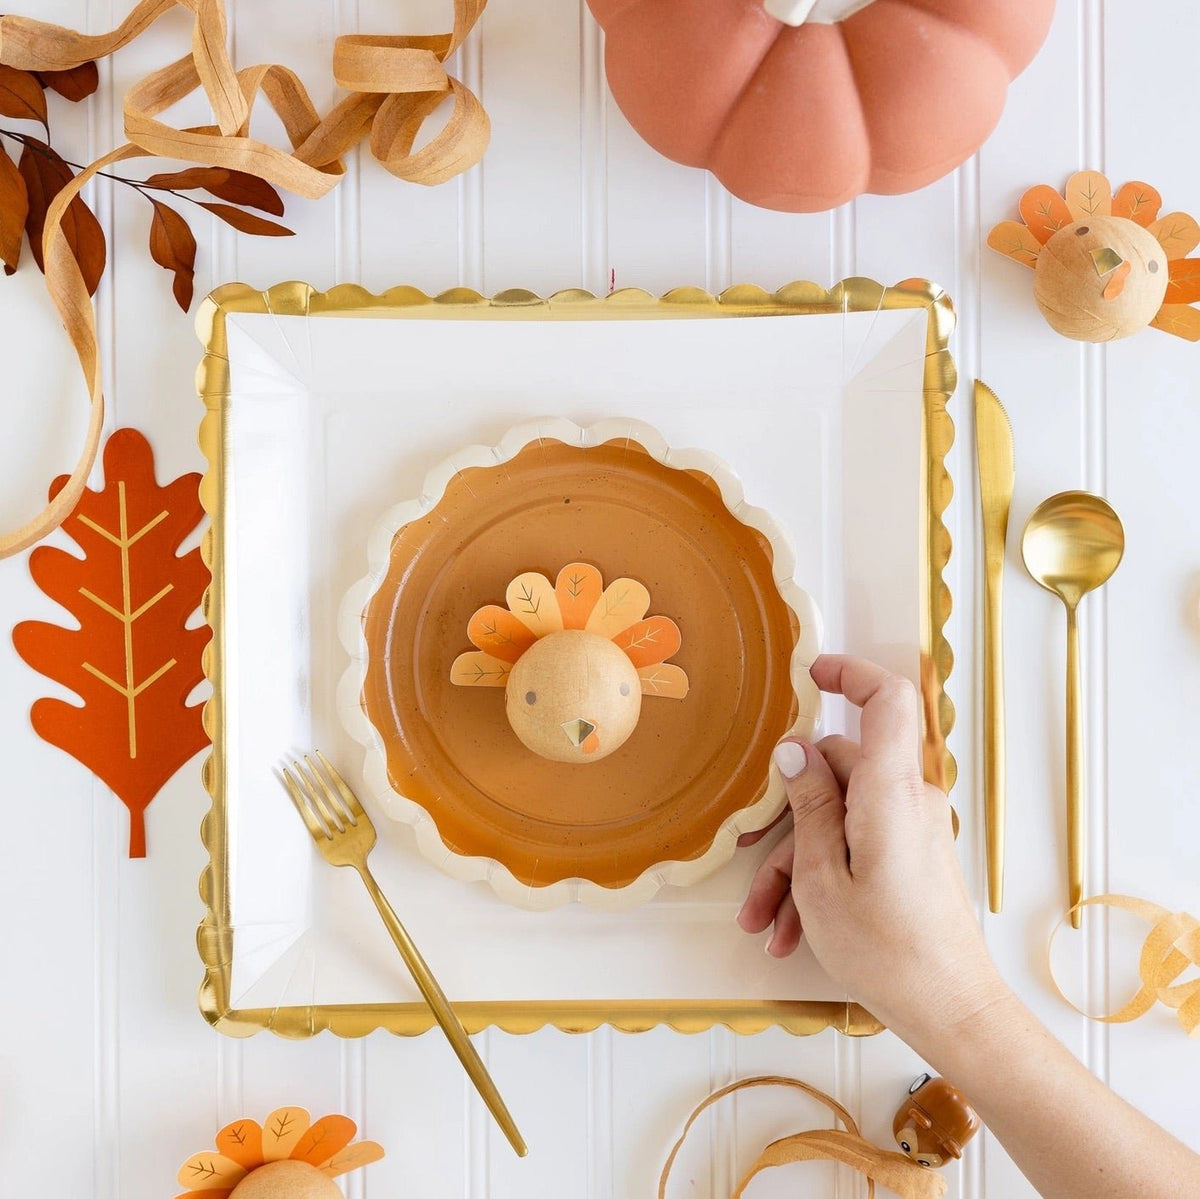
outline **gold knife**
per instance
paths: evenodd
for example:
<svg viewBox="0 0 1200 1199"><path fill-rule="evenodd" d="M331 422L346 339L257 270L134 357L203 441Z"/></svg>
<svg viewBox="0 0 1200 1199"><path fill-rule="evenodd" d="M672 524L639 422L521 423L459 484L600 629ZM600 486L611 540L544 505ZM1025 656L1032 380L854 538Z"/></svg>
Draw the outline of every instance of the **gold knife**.
<svg viewBox="0 0 1200 1199"><path fill-rule="evenodd" d="M1005 724L1002 625L1002 584L1008 524L1015 477L1012 426L1000 401L988 386L976 379L975 384L976 441L982 510L985 581L984 614L984 810L989 907L994 914L1002 910L1005 836Z"/></svg>

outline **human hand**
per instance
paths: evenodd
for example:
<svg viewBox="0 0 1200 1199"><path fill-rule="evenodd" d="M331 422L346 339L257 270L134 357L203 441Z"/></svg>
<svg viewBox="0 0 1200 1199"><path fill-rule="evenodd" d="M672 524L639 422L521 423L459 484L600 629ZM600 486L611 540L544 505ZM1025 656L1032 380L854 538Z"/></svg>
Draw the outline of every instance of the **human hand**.
<svg viewBox="0 0 1200 1199"><path fill-rule="evenodd" d="M826 654L813 663L812 676L822 691L841 694L861 708L861 746L841 736L827 737L815 746L789 738L776 749L776 761L785 777L794 826L760 865L737 920L745 932L758 933L775 924L767 952L781 958L795 951L803 932L822 967L854 998L907 1040L950 1029L1007 993L987 953L956 856L950 808L945 795L923 780L918 758L919 698L912 684L863 659Z"/></svg>

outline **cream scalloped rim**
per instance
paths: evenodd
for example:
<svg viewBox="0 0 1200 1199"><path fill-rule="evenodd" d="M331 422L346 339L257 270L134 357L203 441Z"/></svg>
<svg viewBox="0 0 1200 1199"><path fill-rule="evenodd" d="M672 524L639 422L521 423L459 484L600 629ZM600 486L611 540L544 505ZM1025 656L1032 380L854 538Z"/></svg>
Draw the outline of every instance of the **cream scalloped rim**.
<svg viewBox="0 0 1200 1199"><path fill-rule="evenodd" d="M406 525L424 515L440 502L450 481L463 470L506 463L533 442L551 440L586 449L624 438L640 445L658 462L673 469L702 471L714 480L728 509L743 524L759 531L771 545L775 585L800 624L800 635L790 661L790 675L800 712L790 732L811 739L820 713L820 693L808 672L823 643L820 615L810 596L792 580L796 559L784 532L767 512L746 503L740 480L719 457L705 450L671 448L656 428L632 419L609 419L584 428L560 417L523 422L506 433L495 448L472 444L431 469L418 497L390 508L373 528L368 541L369 572L352 586L341 603L338 632L351 660L338 685L337 708L347 731L366 748L363 771L366 789L392 819L411 827L420 853L452 877L467 882L485 881L503 901L526 909L545 910L573 902L610 910L632 907L651 899L665 884L684 888L709 876L732 859L739 835L765 827L780 813L786 801L783 779L773 764L760 799L725 818L706 852L693 859L657 862L624 887L609 888L579 876L536 887L518 879L496 859L458 854L445 844L432 816L423 806L398 792L389 779L383 741L364 711L361 699L367 671L367 648L363 630L363 614L387 573L394 536Z"/></svg>

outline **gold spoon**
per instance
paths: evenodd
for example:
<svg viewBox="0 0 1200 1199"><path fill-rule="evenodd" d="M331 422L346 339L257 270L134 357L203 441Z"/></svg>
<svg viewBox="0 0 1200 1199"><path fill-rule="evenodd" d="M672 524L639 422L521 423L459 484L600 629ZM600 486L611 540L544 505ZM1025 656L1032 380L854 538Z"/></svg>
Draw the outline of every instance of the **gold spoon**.
<svg viewBox="0 0 1200 1199"><path fill-rule="evenodd" d="M1028 573L1039 585L1060 597L1067 609L1067 748L1066 776L1069 903L1073 928L1081 927L1081 911L1076 906L1083 899L1083 856L1084 848L1082 691L1079 660L1077 609L1083 596L1104 584L1113 575L1123 556L1125 545L1124 529L1116 513L1104 499L1083 491L1066 491L1043 501L1030 515L1022 537L1022 557Z"/></svg>

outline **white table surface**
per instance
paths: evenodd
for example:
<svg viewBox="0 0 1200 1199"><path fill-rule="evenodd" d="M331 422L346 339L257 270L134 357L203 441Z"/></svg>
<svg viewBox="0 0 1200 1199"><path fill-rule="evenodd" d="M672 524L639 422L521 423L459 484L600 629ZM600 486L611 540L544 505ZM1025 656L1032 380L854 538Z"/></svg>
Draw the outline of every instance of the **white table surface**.
<svg viewBox="0 0 1200 1199"><path fill-rule="evenodd" d="M1193 750L1200 699L1200 543L1192 539L1200 499L1199 348L1152 331L1108 348L1081 347L1052 335L1032 305L1031 274L980 247L988 226L1013 214L1022 188L1088 166L1155 184L1169 209L1200 211L1200 162L1189 145L1200 12L1183 0L1147 4L1062 0L1046 47L1012 89L1002 124L977 159L915 196L863 199L832 214L789 217L748 208L699 173L659 160L629 128L606 94L598 31L576 0L494 0L457 68L486 101L495 132L484 166L434 191L398 183L371 161L355 162L338 194L319 203L288 201L295 239L247 239L200 220L197 294L229 278L264 286L281 280L506 289L708 286L866 275L888 282L919 275L941 281L958 304L955 476L952 644L963 862L981 901L973 462L968 383L981 373L1005 401L1015 426L1018 466L1013 531L1045 494L1078 485L1108 494L1126 522L1130 551L1103 599L1089 603L1084 626L1091 806L1090 883L1200 912L1200 770ZM518 1162L494 1131L439 1036L290 1043L265 1034L241 1043L214 1035L196 1011L199 823L207 805L196 758L165 787L148 811L149 858L125 859L126 811L77 762L34 737L26 718L31 701L54 688L18 661L7 636L0 640L0 723L9 829L0 852L6 939L0 1018L0 1170L5 1193L143 1199L171 1194L176 1166L229 1119L287 1103L347 1112L388 1149L388 1160L346 1180L349 1196L625 1199L648 1194L680 1119L710 1088L755 1072L788 1072L835 1091L880 1141L919 1061L896 1039L709 1034L482 1035L477 1039L534 1151ZM1200 1148L1199 1048L1161 1009L1135 1025L1110 1029L1075 1016L1048 989L1042 947L1063 893L1062 611L1022 575L1012 539L1008 580L1010 845L1007 909L985 927L1005 976L1092 1069L1183 1138ZM94 194L114 262L97 298L112 425L138 424L155 444L162 478L203 465L196 448L195 337L144 247L149 210L135 195ZM5 369L5 435L0 446L0 516L9 527L32 513L32 497L71 461L84 421L81 384L35 270L0 281L0 357ZM331 104L330 43L337 32L441 30L450 6L435 0L228 0L237 62L282 60L301 71L321 109ZM675 1194L717 1199L766 1140L824 1119L801 1099L749 1100L698 1127L694 1153L682 1160ZM102 93L79 111L53 103L56 142L90 159L119 139L120 93L147 70L184 52L188 24L180 14L101 67ZM948 1174L953 1196L1017 1199L1034 1194L996 1143L982 1137ZM0 609L6 622L55 615L19 558L0 562ZM125 14L124 0L36 0L37 15L100 32ZM856 1181L808 1166L809 1175L759 1179L755 1195L861 1193ZM1108 963L1097 939L1088 972L1101 1002ZM1113 945L1112 980L1118 998L1132 971ZM18 832L26 807L40 835Z"/></svg>

